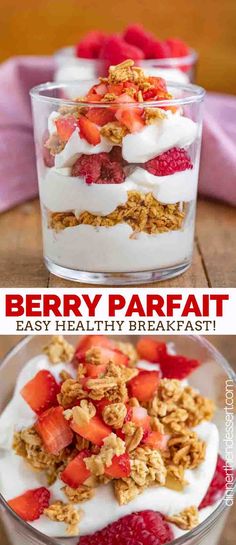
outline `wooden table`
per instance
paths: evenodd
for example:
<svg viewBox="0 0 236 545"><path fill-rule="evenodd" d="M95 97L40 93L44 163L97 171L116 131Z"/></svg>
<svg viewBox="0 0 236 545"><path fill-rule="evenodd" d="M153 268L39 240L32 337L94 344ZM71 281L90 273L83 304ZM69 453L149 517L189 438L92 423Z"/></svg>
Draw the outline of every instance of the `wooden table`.
<svg viewBox="0 0 236 545"><path fill-rule="evenodd" d="M236 242L236 216L235 209L225 204L201 199L198 204L197 223L193 264L191 268L184 274L172 280L152 284L152 286L169 287L236 287L236 254L235 250ZM34 200L5 213L0 216L0 287L74 287L76 283L66 281L58 278L48 272L43 264L42 253L40 212L38 201ZM85 284L76 284L81 287Z"/></svg>

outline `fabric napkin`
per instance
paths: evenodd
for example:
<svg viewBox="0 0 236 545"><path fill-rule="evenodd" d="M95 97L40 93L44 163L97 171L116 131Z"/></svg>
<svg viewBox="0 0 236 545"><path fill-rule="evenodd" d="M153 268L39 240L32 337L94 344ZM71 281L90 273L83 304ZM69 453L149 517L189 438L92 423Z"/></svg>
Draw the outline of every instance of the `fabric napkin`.
<svg viewBox="0 0 236 545"><path fill-rule="evenodd" d="M23 56L10 59L0 65L0 213L16 205L34 197L38 194L30 100L28 91L34 86L47 81L52 81L55 67L52 57L29 57ZM223 200L231 204L236 204L236 97L212 93L208 93L206 98L203 134L203 144L201 160L199 190L201 195Z"/></svg>

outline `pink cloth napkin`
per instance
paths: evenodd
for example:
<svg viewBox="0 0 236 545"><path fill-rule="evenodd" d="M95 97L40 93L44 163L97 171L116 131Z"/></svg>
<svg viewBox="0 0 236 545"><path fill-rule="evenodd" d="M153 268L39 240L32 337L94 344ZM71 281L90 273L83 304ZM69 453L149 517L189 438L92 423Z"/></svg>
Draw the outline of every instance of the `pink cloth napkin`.
<svg viewBox="0 0 236 545"><path fill-rule="evenodd" d="M34 150L33 135L29 90L36 85L53 79L54 63L52 57L17 57L4 62L0 67L0 213L18 204L36 196L38 192ZM217 94L208 93L205 106L205 117L203 135L203 145L201 161L199 191L203 195L223 200L231 204L236 204L236 97Z"/></svg>

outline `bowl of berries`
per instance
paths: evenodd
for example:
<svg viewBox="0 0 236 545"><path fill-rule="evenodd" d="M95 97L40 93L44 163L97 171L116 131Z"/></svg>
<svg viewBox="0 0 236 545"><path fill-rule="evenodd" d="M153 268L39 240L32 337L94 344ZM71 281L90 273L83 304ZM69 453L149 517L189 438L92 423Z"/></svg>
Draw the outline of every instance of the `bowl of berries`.
<svg viewBox="0 0 236 545"><path fill-rule="evenodd" d="M148 31L141 24L129 24L121 34L109 34L99 31L91 31L84 36L76 45L63 48L56 52L55 56L57 68L55 74L56 81L70 81L73 79L87 79L94 78L100 75L107 75L109 66L120 63L129 58L135 61L135 64L141 66L149 76L158 76L181 83L195 82L196 68L198 57L197 53L187 44L179 38L169 38L164 40L158 39L155 35Z"/></svg>
<svg viewBox="0 0 236 545"><path fill-rule="evenodd" d="M234 470L225 458L224 441L226 431L224 417L225 412L223 392L230 386L233 392L235 377L229 365L210 343L199 337L184 336L150 337L127 337L88 335L79 338L36 336L25 338L6 357L0 367L0 514L9 537L9 545L105 545L163 545L167 543L174 545L217 545L233 495Z"/></svg>

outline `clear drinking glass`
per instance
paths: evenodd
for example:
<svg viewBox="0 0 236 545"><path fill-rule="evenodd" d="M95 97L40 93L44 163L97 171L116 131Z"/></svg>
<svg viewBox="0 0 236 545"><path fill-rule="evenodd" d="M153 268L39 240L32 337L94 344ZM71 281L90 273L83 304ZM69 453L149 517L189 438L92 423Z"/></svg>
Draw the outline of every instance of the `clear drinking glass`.
<svg viewBox="0 0 236 545"><path fill-rule="evenodd" d="M90 283L124 285L167 279L183 273L190 266L192 258L200 150L201 145L203 89L192 85L168 84L168 90L174 98L150 102L125 103L125 111L129 120L141 112L145 123L138 131L126 134L119 140L116 135L109 138L100 127L100 142L96 145L89 144L78 127L78 112L83 107L87 117L94 110L110 115L116 105L110 102L81 103L72 99L85 94L94 82L82 81L65 84L43 84L31 90L40 198L41 204L45 263L48 269L54 274L68 279ZM82 157L86 160L86 174L100 153L106 154L99 167L98 181L92 184L90 174L86 177L83 170L76 168ZM62 122L69 117L74 125L66 142L59 139L57 130L58 116ZM44 146L50 142L51 152Z"/></svg>
<svg viewBox="0 0 236 545"><path fill-rule="evenodd" d="M56 52L54 56L56 62L55 81L60 82L94 78L107 73L107 67L105 62L99 59L89 59L78 57L75 54L73 45L61 49ZM164 77L165 79L181 83L194 83L196 78L196 69L198 57L197 52L191 49L187 56L175 58L153 59L145 59L138 64L144 69L146 74Z"/></svg>
<svg viewBox="0 0 236 545"><path fill-rule="evenodd" d="M199 388L202 394L213 399L217 407L215 418L220 434L220 450L224 458L224 439L225 431L224 420L225 390L226 380L236 383L235 374L223 356L204 338L195 336L158 336L158 340L174 342L177 353L181 353L189 357L200 359L201 365L193 374L189 381L191 386ZM29 336L21 341L9 352L0 365L0 412L3 410L11 397L18 374L27 361L42 352L42 348L47 342L48 336ZM70 538L56 539L47 537L30 526L17 516L8 506L0 493L0 516L6 530L10 545L77 545L79 538ZM229 510L223 499L213 513L193 530L171 542L171 545L216 545L219 541ZM136 336L120 336L119 340L135 342L140 338ZM67 340L72 343L79 341L77 336L66 336Z"/></svg>

